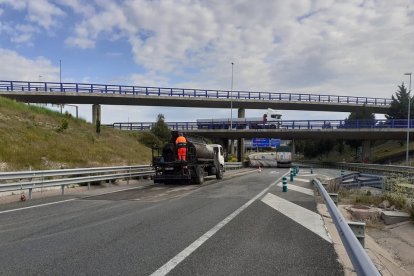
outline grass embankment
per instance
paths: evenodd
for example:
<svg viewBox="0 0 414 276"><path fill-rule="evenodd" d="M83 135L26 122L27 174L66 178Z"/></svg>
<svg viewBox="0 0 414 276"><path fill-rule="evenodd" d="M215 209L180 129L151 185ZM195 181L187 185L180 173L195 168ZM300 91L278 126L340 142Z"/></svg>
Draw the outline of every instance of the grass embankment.
<svg viewBox="0 0 414 276"><path fill-rule="evenodd" d="M0 97L0 171L7 171L31 169L70 168L80 167L149 164L151 157L151 150L138 142L139 134L102 127L99 136L94 126L81 119L72 118L69 114L63 114L44 108L31 105L31 106L11 100Z"/></svg>

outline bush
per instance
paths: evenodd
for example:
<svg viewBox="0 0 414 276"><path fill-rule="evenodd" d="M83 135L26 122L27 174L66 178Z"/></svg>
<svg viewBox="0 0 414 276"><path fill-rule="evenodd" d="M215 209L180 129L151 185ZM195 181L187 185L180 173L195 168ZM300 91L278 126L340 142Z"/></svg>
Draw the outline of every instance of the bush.
<svg viewBox="0 0 414 276"><path fill-rule="evenodd" d="M62 119L61 124L57 130L59 132L61 132L67 129L69 124L67 120L68 119Z"/></svg>
<svg viewBox="0 0 414 276"><path fill-rule="evenodd" d="M162 147L162 142L151 132L143 132L138 139L140 143L141 143L148 147L152 147L153 145L157 145L158 147Z"/></svg>

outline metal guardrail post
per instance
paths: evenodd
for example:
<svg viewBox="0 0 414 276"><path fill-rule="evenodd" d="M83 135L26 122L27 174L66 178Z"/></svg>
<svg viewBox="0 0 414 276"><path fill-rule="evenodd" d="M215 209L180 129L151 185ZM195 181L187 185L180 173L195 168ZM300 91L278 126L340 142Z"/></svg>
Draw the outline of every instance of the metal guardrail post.
<svg viewBox="0 0 414 276"><path fill-rule="evenodd" d="M61 185L61 195L64 195L64 185Z"/></svg>
<svg viewBox="0 0 414 276"><path fill-rule="evenodd" d="M316 185L319 191L323 197L327 206L329 212L337 230L340 237L344 245L348 255L356 271L357 275L366 275L372 276L376 275L380 276L379 272L365 251L361 244L356 237L340 212L337 208L325 189L323 187L321 182L317 179L313 179L313 181Z"/></svg>

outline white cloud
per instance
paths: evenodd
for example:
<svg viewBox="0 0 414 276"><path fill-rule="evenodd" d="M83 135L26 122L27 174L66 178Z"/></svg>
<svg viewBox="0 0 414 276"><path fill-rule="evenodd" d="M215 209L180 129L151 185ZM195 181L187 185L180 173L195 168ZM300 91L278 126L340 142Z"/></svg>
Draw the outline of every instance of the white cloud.
<svg viewBox="0 0 414 276"><path fill-rule="evenodd" d="M172 82L177 77L188 81L171 84L195 85L199 87L229 89L230 63L235 62L234 89L253 90L304 90L319 93L334 93L390 97L390 88L400 82L401 72L413 65L408 57L412 57L414 29L413 6L406 1L381 2L373 1L349 1L345 2L301 0L287 3L280 1L258 1L253 4L249 1L230 2L226 1L156 1L132 0L121 3L101 0L97 2L100 10L77 25L73 37L68 39L68 43L83 48L92 48L98 40L126 38L131 45L134 60L149 71L168 77Z"/></svg>
<svg viewBox="0 0 414 276"><path fill-rule="evenodd" d="M0 74L4 80L13 80L32 81L36 80L47 81L55 81L59 79L59 68L53 66L51 62L47 59L43 57L38 57L35 59L29 59L25 57L18 54L17 52L5 49L0 48L0 59L3 64L8 64L13 66L0 66Z"/></svg>
<svg viewBox="0 0 414 276"><path fill-rule="evenodd" d="M22 11L23 10L27 10L27 19L46 29L49 29L53 27L57 24L59 17L66 15L59 7L52 3L47 0L38 0L34 1L28 0L1 0L0 4L4 4L11 7L16 10Z"/></svg>
<svg viewBox="0 0 414 276"><path fill-rule="evenodd" d="M48 30L61 26L63 17L73 16L73 25L65 26L70 35L65 41L67 45L84 49L93 48L101 42L129 42L131 50L131 58L140 66L140 73L120 77L116 74L109 82L128 84L216 89L230 89L231 62L234 62L234 90L314 93L382 97L389 98L395 91L397 85L406 80L402 73L414 70L413 58L414 40L414 4L409 0L383 1L368 0L364 1L309 0L287 1L228 1L172 0L158 1L136 0L119 1L113 0L96 0L86 3L80 0L31 1L27 0L0 0L0 4L18 10L27 10L27 20L34 23L32 29L22 30L6 22L0 23L0 33L9 34L14 42L28 42L41 30ZM118 49L109 49L107 54L118 53ZM11 35L10 29L17 30L16 35ZM91 75L89 79L97 79Z"/></svg>

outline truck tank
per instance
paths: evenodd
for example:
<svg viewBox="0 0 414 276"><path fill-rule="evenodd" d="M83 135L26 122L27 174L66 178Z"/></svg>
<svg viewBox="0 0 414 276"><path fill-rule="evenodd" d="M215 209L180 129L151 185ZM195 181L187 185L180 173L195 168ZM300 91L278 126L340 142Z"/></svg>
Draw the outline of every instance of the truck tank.
<svg viewBox="0 0 414 276"><path fill-rule="evenodd" d="M212 147L202 143L188 141L187 144L187 152L188 162L204 161L210 161L215 159L215 155L214 150ZM177 158L177 151L175 143L167 143L162 150L162 154L164 161L169 162L174 162Z"/></svg>

